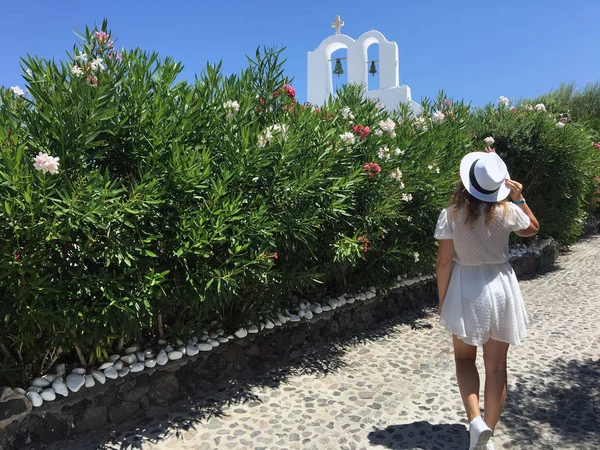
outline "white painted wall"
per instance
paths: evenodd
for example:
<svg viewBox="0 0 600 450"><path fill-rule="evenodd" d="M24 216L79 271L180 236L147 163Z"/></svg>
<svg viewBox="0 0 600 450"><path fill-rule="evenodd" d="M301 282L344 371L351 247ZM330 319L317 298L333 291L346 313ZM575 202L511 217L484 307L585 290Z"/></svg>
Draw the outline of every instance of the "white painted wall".
<svg viewBox="0 0 600 450"><path fill-rule="evenodd" d="M396 43L388 41L380 32L373 30L363 34L356 41L344 34L333 35L325 39L315 51L309 52L307 62L308 74L307 78L308 86L307 101L315 105L323 105L331 95L336 95L333 89L332 66L330 60L333 52L342 48L347 48L346 70L349 84L361 84L368 87L368 49L371 44L379 44L379 67L380 89L366 92L367 97L379 100L387 110L395 110L400 102L411 104L414 114L421 114L422 108L412 100L409 86L399 86L398 48Z"/></svg>

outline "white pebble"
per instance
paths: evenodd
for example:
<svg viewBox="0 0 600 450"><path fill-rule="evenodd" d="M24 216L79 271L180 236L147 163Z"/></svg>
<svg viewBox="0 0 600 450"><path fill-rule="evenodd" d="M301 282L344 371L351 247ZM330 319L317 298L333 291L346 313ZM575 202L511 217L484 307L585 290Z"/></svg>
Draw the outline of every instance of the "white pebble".
<svg viewBox="0 0 600 450"><path fill-rule="evenodd" d="M41 378L36 378L32 381L31 386L42 388L45 388L49 386L50 386L51 382L50 383L47 379Z"/></svg>
<svg viewBox="0 0 600 450"><path fill-rule="evenodd" d="M168 342L164 339L159 339L158 342L159 345L164 345Z"/></svg>
<svg viewBox="0 0 600 450"><path fill-rule="evenodd" d="M305 317L306 311L307 310L302 309L298 311L298 316L300 319Z"/></svg>
<svg viewBox="0 0 600 450"><path fill-rule="evenodd" d="M57 379L57 375L53 374L47 374L42 377L42 378L47 380L50 384L51 383Z"/></svg>
<svg viewBox="0 0 600 450"><path fill-rule="evenodd" d="M222 343L226 343L229 342L230 339L224 336L219 336L217 340L218 340L218 342L222 344Z"/></svg>
<svg viewBox="0 0 600 450"><path fill-rule="evenodd" d="M268 329L273 329L275 326L273 322L269 320L268 319L265 323L265 328Z"/></svg>
<svg viewBox="0 0 600 450"><path fill-rule="evenodd" d="M276 319L275 321L274 319L274 325L277 326L282 326L282 324L280 320Z"/></svg>
<svg viewBox="0 0 600 450"><path fill-rule="evenodd" d="M214 348L219 346L219 342L218 341L213 339L209 339L206 343L210 345Z"/></svg>
<svg viewBox="0 0 600 450"><path fill-rule="evenodd" d="M104 373L97 370L95 370L91 372L92 377L99 383L102 384L104 384L106 380L105 374Z"/></svg>
<svg viewBox="0 0 600 450"><path fill-rule="evenodd" d="M349 304L353 304L355 302L355 298L354 297L350 297L347 299L347 303Z"/></svg>
<svg viewBox="0 0 600 450"><path fill-rule="evenodd" d="M76 368L71 371L72 374L85 375L86 371L84 368Z"/></svg>
<svg viewBox="0 0 600 450"><path fill-rule="evenodd" d="M299 316L294 314L290 314L289 316L289 320L292 322L298 322L300 321L300 317Z"/></svg>
<svg viewBox="0 0 600 450"><path fill-rule="evenodd" d="M200 343L196 345L201 352L211 351L213 348L213 346L207 343Z"/></svg>
<svg viewBox="0 0 600 450"><path fill-rule="evenodd" d="M133 353L129 353L126 355L121 357L121 361L122 361L127 364L130 365L137 361L137 356Z"/></svg>
<svg viewBox="0 0 600 450"><path fill-rule="evenodd" d="M77 392L84 386L85 382L85 377L79 374L72 374L74 373L67 375L66 379L66 383L69 390L73 392Z"/></svg>
<svg viewBox="0 0 600 450"><path fill-rule="evenodd" d="M321 308L323 312L330 311L332 308L330 306L326 305L322 306Z"/></svg>
<svg viewBox="0 0 600 450"><path fill-rule="evenodd" d="M374 286L370 286L368 289L368 291L373 292L371 293L376 294L376 288Z"/></svg>
<svg viewBox="0 0 600 450"><path fill-rule="evenodd" d="M117 360L113 366L113 368L117 371L118 371L122 370L123 366L123 361L119 360L118 361Z"/></svg>
<svg viewBox="0 0 600 450"><path fill-rule="evenodd" d="M220 329L216 329L218 330L216 331L219 336L223 336L224 334L225 333L223 328L218 328Z"/></svg>
<svg viewBox="0 0 600 450"><path fill-rule="evenodd" d="M192 338L188 340L187 344L190 345L195 345L198 341L199 340L197 336L196 336L192 337Z"/></svg>
<svg viewBox="0 0 600 450"><path fill-rule="evenodd" d="M26 393L26 395L30 400L32 404L34 407L38 407L42 405L43 404L43 400L41 396L37 392L31 391Z"/></svg>
<svg viewBox="0 0 600 450"><path fill-rule="evenodd" d="M95 380L93 376L89 374L86 374L85 377L85 386L86 388L90 388L95 386Z"/></svg>
<svg viewBox="0 0 600 450"><path fill-rule="evenodd" d="M53 401L56 399L56 395L53 389L51 388L45 388L40 394L41 398L45 401Z"/></svg>
<svg viewBox="0 0 600 450"><path fill-rule="evenodd" d="M212 339L217 339L219 335L219 334L215 332L211 332L213 333L210 333L209 338Z"/></svg>
<svg viewBox="0 0 600 450"><path fill-rule="evenodd" d="M110 361L102 364L98 369L99 370L104 370L108 368L113 366L114 364L114 362L110 362Z"/></svg>
<svg viewBox="0 0 600 450"><path fill-rule="evenodd" d="M120 359L120 355L116 354L114 354L109 357L109 361L114 362L115 362Z"/></svg>
<svg viewBox="0 0 600 450"><path fill-rule="evenodd" d="M56 367L56 373L58 377L64 376L66 373L66 365L64 364L58 364Z"/></svg>
<svg viewBox="0 0 600 450"><path fill-rule="evenodd" d="M177 360L182 358L183 357L183 353L179 351L175 350L174 350L168 353L168 359L171 360Z"/></svg>
<svg viewBox="0 0 600 450"><path fill-rule="evenodd" d="M166 351L161 349L158 354L156 359L156 363L160 366L164 366L168 361L169 359L167 354Z"/></svg>
<svg viewBox="0 0 600 450"><path fill-rule="evenodd" d="M187 351L185 346L184 346L177 348L177 351L181 352L183 356L187 355Z"/></svg>
<svg viewBox="0 0 600 450"><path fill-rule="evenodd" d="M193 356L197 355L199 351L197 347L195 345L191 344L186 346L186 354L189 356Z"/></svg>
<svg viewBox="0 0 600 450"><path fill-rule="evenodd" d="M118 378L118 373L114 366L112 367L110 367L104 370L104 374L106 378L110 379L114 379Z"/></svg>
<svg viewBox="0 0 600 450"><path fill-rule="evenodd" d="M68 389L66 384L63 378L59 377L52 383L52 387L56 394L59 394L63 396L68 396Z"/></svg>
<svg viewBox="0 0 600 450"><path fill-rule="evenodd" d="M248 333L255 334L259 332L257 325L253 324L248 328Z"/></svg>
<svg viewBox="0 0 600 450"><path fill-rule="evenodd" d="M139 348L136 344L135 346L133 346L126 348L125 353L128 354L134 353L138 351Z"/></svg>
<svg viewBox="0 0 600 450"><path fill-rule="evenodd" d="M323 310L319 305L315 304L314 303L311 307L311 311L316 314L319 314L323 312Z"/></svg>
<svg viewBox="0 0 600 450"><path fill-rule="evenodd" d="M27 392L35 392L40 393L42 392L44 388L35 386L30 386L27 390Z"/></svg>
<svg viewBox="0 0 600 450"><path fill-rule="evenodd" d="M307 310L304 317L307 320L311 320L313 317L313 312L311 310Z"/></svg>
<svg viewBox="0 0 600 450"><path fill-rule="evenodd" d="M145 367L144 363L140 362L135 362L137 363L132 364L130 368L131 373L135 373L143 371Z"/></svg>
<svg viewBox="0 0 600 450"><path fill-rule="evenodd" d="M235 332L235 336L241 339L247 336L248 332L245 328L240 328L239 330Z"/></svg>
<svg viewBox="0 0 600 450"><path fill-rule="evenodd" d="M122 378L129 374L130 370L129 367L126 367L124 368L118 372L118 376Z"/></svg>
<svg viewBox="0 0 600 450"><path fill-rule="evenodd" d="M144 363L144 365L148 368L152 368L156 366L157 362L155 359L146 359Z"/></svg>
<svg viewBox="0 0 600 450"><path fill-rule="evenodd" d="M136 353L137 362L144 362L146 358L144 353L139 351Z"/></svg>
<svg viewBox="0 0 600 450"><path fill-rule="evenodd" d="M24 389L20 388L15 388L14 390L18 393L22 395L26 395L26 391Z"/></svg>
<svg viewBox="0 0 600 450"><path fill-rule="evenodd" d="M174 349L171 345L167 345L169 346L166 346L165 351L168 353L173 351Z"/></svg>
<svg viewBox="0 0 600 450"><path fill-rule="evenodd" d="M152 349L148 349L144 351L144 354L145 358L154 358L155 354L153 350Z"/></svg>

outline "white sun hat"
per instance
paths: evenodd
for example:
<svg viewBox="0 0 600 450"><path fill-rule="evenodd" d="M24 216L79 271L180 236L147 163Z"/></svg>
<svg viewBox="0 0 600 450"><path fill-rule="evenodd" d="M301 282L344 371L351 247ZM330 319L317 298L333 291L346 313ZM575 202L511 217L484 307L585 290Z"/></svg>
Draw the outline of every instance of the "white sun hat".
<svg viewBox="0 0 600 450"><path fill-rule="evenodd" d="M505 184L505 179L510 179L506 164L495 152L472 152L463 157L460 166L460 177L467 191L477 199L488 202L495 202L503 200L510 194L510 188Z"/></svg>

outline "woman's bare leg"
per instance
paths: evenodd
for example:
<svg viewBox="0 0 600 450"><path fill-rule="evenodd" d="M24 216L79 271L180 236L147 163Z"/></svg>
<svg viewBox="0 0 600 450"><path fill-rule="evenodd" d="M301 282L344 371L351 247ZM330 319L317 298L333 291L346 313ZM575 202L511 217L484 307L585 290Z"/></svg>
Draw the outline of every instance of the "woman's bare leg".
<svg viewBox="0 0 600 450"><path fill-rule="evenodd" d="M499 420L504 407L507 391L507 374L506 363L509 344L497 341L490 338L483 347L483 352L486 375L484 394L484 408L485 414L484 419L487 425L494 430Z"/></svg>
<svg viewBox="0 0 600 450"><path fill-rule="evenodd" d="M469 422L480 415L479 393L480 389L480 380L476 365L477 347L469 345L460 339L455 335L453 335L454 350L456 369L456 374L460 392Z"/></svg>

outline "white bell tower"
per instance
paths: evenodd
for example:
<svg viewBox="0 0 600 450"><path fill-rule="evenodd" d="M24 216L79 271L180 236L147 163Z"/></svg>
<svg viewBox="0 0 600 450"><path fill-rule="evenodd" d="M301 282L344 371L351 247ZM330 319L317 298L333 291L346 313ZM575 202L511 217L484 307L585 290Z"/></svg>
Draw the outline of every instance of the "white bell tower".
<svg viewBox="0 0 600 450"><path fill-rule="evenodd" d="M331 56L335 51L343 48L347 48L347 61L348 83L361 84L368 88L368 49L372 44L379 43L379 58L380 88L376 90L367 90L365 94L369 98L379 101L389 111L396 109L400 103L408 103L411 107L413 114L417 115L422 112L422 107L411 99L411 92L409 86L399 86L398 48L396 43L388 40L378 31L372 30L361 35L357 41L339 32L344 23L338 15L332 25L335 30L335 34L325 39L316 50L308 53L308 91L307 100L313 105L323 105L330 95L335 95L333 88L333 75L331 65Z"/></svg>

